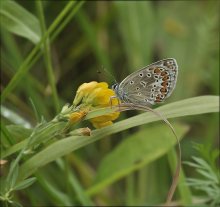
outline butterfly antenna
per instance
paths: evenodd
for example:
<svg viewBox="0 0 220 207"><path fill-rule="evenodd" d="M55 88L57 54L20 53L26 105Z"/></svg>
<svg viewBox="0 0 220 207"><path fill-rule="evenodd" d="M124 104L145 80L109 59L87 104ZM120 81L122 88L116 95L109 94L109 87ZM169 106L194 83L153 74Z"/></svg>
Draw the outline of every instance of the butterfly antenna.
<svg viewBox="0 0 220 207"><path fill-rule="evenodd" d="M110 77L112 77L110 78L114 80L114 83L118 83L117 82L115 78L112 74L113 73L111 73L105 68L104 67L103 65L101 69L104 71L105 71L106 74ZM101 73L101 72L100 71L100 73Z"/></svg>

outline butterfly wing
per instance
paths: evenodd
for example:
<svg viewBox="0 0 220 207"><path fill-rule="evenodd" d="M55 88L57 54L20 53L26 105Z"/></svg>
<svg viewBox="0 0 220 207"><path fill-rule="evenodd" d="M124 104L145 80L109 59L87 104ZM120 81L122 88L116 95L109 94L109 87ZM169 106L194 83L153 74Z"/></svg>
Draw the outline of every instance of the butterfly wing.
<svg viewBox="0 0 220 207"><path fill-rule="evenodd" d="M123 97L125 102L144 104L148 103L153 104L160 102L170 96L172 92L175 87L178 73L178 67L175 59L171 58L161 60L145 67L133 73L127 77L120 83L119 88L124 93Z"/></svg>

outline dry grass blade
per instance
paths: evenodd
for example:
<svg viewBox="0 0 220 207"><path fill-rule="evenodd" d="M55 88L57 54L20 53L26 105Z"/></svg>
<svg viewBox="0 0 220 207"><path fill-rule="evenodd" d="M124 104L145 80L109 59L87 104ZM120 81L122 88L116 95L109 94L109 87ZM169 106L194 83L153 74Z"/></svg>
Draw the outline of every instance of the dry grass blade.
<svg viewBox="0 0 220 207"><path fill-rule="evenodd" d="M178 157L176 169L173 178L171 186L167 195L167 197L166 201L165 206L169 205L172 200L172 198L176 189L178 182L179 175L181 167L181 149L180 142L176 133L170 122L160 113L150 108L150 107L138 105L134 105L133 103L121 103L119 106L119 111L134 110L138 110L149 111L158 116L167 124L172 131L178 144Z"/></svg>

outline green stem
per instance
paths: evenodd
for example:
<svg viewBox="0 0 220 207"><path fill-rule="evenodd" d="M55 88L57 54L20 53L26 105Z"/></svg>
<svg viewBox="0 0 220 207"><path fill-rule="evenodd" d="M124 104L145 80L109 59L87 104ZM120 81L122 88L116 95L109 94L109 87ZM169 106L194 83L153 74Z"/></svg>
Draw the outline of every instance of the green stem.
<svg viewBox="0 0 220 207"><path fill-rule="evenodd" d="M138 190L138 196L137 194L138 199L137 199L139 203L136 204L140 205L144 205L142 204L146 203L148 192L147 193L148 189L147 187L148 183L148 168L149 168L148 166L144 166L143 168L138 171L138 187L137 192Z"/></svg>
<svg viewBox="0 0 220 207"><path fill-rule="evenodd" d="M11 140L11 136L10 133L7 129L5 125L3 123L2 121L0 125L1 129L1 133L5 136L2 137L2 148L4 144L5 143L7 142L10 146L11 145L15 144L13 140L12 138ZM4 139L6 142L3 142L3 138Z"/></svg>
<svg viewBox="0 0 220 207"><path fill-rule="evenodd" d="M126 193L125 191L126 197L126 205L129 206L135 206L136 202L134 201L136 200L135 197L135 179L134 174L131 174L127 176L126 179Z"/></svg>
<svg viewBox="0 0 220 207"><path fill-rule="evenodd" d="M51 36L51 39L54 40L55 38L64 28L73 17L80 8L85 2L86 1L79 1L78 3L70 13L61 23L59 27L55 30Z"/></svg>
<svg viewBox="0 0 220 207"><path fill-rule="evenodd" d="M184 206L192 204L192 196L191 192L189 188L186 184L186 179L183 171L181 168L179 178L179 183L177 187L180 194L181 200L183 202L180 204ZM168 154L168 159L170 166L171 170L174 172L177 161L177 157L176 153L174 149L172 149Z"/></svg>
<svg viewBox="0 0 220 207"><path fill-rule="evenodd" d="M46 40L43 44L44 48L44 56L47 72L48 77L49 81L52 91L53 99L56 112L57 114L59 111L59 107L60 109L59 102L56 86L55 79L53 71L51 58L50 43L49 35L48 35ZM44 15L43 10L42 2L40 1L36 1L36 5L38 12L40 23L42 34L45 35L46 33L46 28Z"/></svg>
<svg viewBox="0 0 220 207"><path fill-rule="evenodd" d="M10 168L7 178L7 182L8 181L12 178L12 176L15 170L16 164L17 166L22 157L25 151L26 150L33 139L35 134L37 130L40 126L41 125L36 126L35 128L27 140L26 146L25 144L24 146L16 158L13 164Z"/></svg>
<svg viewBox="0 0 220 207"><path fill-rule="evenodd" d="M53 31L57 28L59 23L61 23L61 22L65 16L72 8L75 3L74 1L70 1L62 11L49 28L47 32L45 33L41 39L41 40L31 52L28 56L24 61L22 65L19 67L18 71L14 76L6 87L3 91L1 97L2 103L8 95L16 86L23 77L28 71L30 68L31 67L27 67L32 63L30 62L34 59L41 48L44 42Z"/></svg>

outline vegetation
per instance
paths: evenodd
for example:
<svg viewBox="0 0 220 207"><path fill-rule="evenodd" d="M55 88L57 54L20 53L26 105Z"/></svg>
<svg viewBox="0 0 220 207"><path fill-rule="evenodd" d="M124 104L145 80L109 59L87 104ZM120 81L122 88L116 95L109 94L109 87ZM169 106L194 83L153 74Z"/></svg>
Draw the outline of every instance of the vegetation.
<svg viewBox="0 0 220 207"><path fill-rule="evenodd" d="M216 206L220 205L220 197L219 152L218 148L219 142L219 100L219 38L218 15L219 1L81 1L15 1L5 0L0 2L1 28L1 118L0 201L2 206L73 206L77 205L88 206L138 205L147 206L164 204L173 177L178 156L174 147L176 143L172 132L160 118L149 112L129 111L120 113L119 119L111 118L112 124L105 120L106 126L101 128L99 120L107 114L115 112L113 108L90 107L80 111L72 105L78 89L81 84L93 81L108 83L110 87L114 80L121 81L129 74L142 67L160 59L172 57L177 60L179 67L177 85L171 97L164 103L152 107L167 118L171 123L181 141L182 157L183 163L176 192L170 205Z"/></svg>

